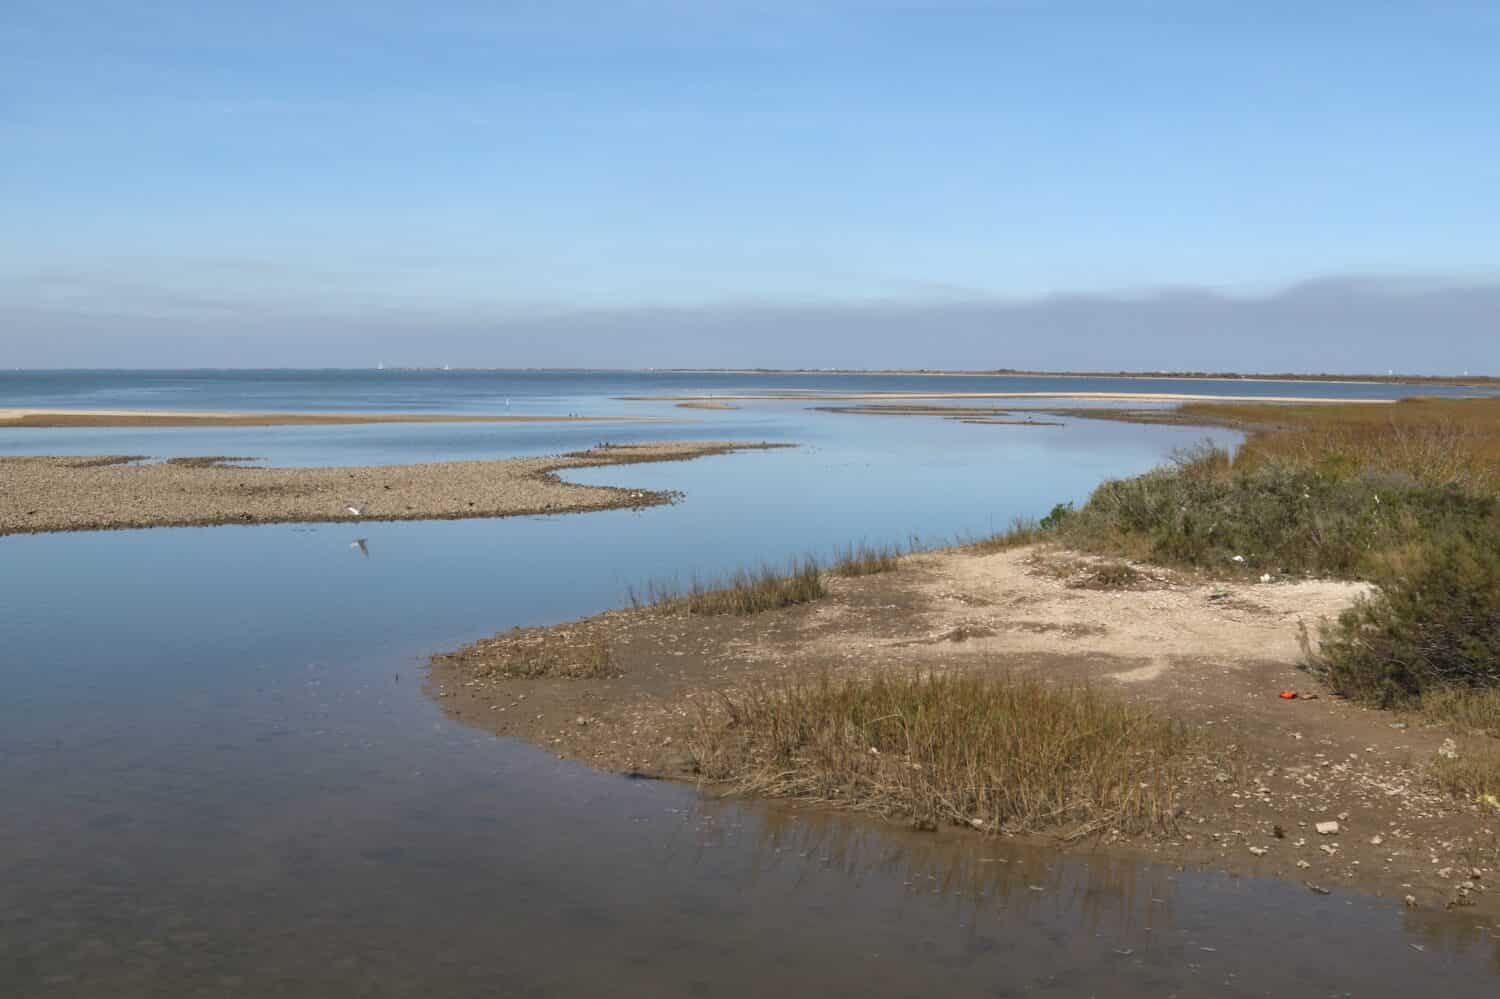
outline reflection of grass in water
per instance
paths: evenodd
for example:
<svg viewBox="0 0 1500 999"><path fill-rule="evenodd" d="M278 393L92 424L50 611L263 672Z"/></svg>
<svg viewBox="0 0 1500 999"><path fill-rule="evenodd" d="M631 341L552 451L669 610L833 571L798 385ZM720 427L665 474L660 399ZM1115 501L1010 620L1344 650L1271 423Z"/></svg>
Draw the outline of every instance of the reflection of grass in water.
<svg viewBox="0 0 1500 999"><path fill-rule="evenodd" d="M918 825L960 824L997 832L1055 830L1072 837L1107 828L1133 833L1168 830L1174 822L1174 765L1188 743L1180 727L1086 689L1056 690L1031 681L974 677L878 676L873 679L819 680L721 698L719 709L703 713L690 744L702 777L728 783L748 792L829 802L840 806L906 817Z"/></svg>
<svg viewBox="0 0 1500 999"><path fill-rule="evenodd" d="M866 817L830 811L761 806L746 815L734 800L708 799L699 807L705 814L724 818L708 827L754 830L757 867L799 869L804 865L836 870L853 878L897 876L911 894L965 895L972 903L1003 906L1006 910L1030 909L1047 898L1033 886L1066 891L1078 904L1057 915L1065 920L1074 914L1089 932L1105 926L1121 932L1149 909L1159 914L1162 900L1171 900L1182 874L1167 866L1142 865L1132 859L1095 852L1075 861L1059 855L1055 849L1022 841L932 836L869 821Z"/></svg>

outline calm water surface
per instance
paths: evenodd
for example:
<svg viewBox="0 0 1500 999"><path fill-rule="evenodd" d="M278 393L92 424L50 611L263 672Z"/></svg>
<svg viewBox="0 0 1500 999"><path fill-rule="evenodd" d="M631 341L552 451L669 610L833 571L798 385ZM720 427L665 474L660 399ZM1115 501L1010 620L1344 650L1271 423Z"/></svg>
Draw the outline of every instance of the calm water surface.
<svg viewBox="0 0 1500 999"><path fill-rule="evenodd" d="M447 720L420 689L426 655L501 628L565 620L617 604L627 586L655 577L701 575L843 543L973 535L1086 494L1103 477L1143 471L1202 431L1073 421L1051 429L816 414L784 401L697 415L693 424L540 427L298 428L174 432L0 431L2 449L249 454L287 463L403 461L557 451L630 435L796 440L799 449L577 473L576 479L685 490L678 507L549 518L349 525L284 525L0 538L0 995L763 995L1407 995L1420 987L1462 997L1500 992L1500 940L1469 922L1281 884L1085 857L1064 858L949 834L916 835L878 824L702 799L692 789L604 775ZM569 375L574 409L604 412L617 388ZM201 408L294 408L294 401L228 401L222 390ZM112 395L70 405L119 405L130 379L98 376ZM431 389L406 387L413 408L436 409ZM349 408L394 409L391 400L353 398ZM133 405L186 408L179 395ZM349 545L366 536L368 559Z"/></svg>

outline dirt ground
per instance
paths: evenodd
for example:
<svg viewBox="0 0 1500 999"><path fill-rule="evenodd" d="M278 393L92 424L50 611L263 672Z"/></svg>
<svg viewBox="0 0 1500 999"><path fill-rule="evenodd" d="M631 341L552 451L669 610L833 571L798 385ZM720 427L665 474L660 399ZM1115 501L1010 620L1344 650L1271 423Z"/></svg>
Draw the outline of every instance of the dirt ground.
<svg viewBox="0 0 1500 999"><path fill-rule="evenodd" d="M1139 577L1125 588L1103 588L1092 579L1100 560L1045 546L1029 546L986 556L958 551L909 556L895 572L854 579L829 579L830 595L813 603L747 617L702 617L650 609L616 611L549 629L516 629L433 660L429 689L450 716L498 734L520 737L597 767L683 780L695 779L684 745L698 712L717 693L793 677L862 674L878 670L966 670L1039 675L1065 685L1086 683L1147 704L1206 734L1205 749L1187 765L1180 790L1184 811L1174 836L1147 840L1111 838L1082 847L1297 881L1320 893L1350 889L1387 896L1421 908L1462 907L1487 918L1500 915L1500 815L1451 798L1432 783L1428 768L1451 734L1409 718L1364 708L1331 695L1302 669L1297 626L1334 615L1363 592L1362 584L1304 579L1221 579L1138 565ZM613 675L595 679L518 679L484 675L539 640L585 650L607 642ZM1331 822L1338 832L1318 833L1317 824Z"/></svg>
<svg viewBox="0 0 1500 999"><path fill-rule="evenodd" d="M363 467L276 468L244 466L245 458L187 457L141 465L139 456L0 457L0 534L239 523L254 523L477 518L653 506L674 501L671 492L570 484L554 473L571 468L684 460L742 450L789 446L736 442L693 441L600 446L591 450L550 457Z"/></svg>

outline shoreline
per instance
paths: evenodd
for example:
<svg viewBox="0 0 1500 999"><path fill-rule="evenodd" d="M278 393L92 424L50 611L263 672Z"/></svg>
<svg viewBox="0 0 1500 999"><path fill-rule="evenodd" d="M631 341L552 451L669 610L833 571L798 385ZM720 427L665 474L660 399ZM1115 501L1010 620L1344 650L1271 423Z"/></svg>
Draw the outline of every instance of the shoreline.
<svg viewBox="0 0 1500 999"><path fill-rule="evenodd" d="M1292 373L1253 373L1131 372L1125 371L1105 372L1008 370L855 369L683 368L658 368L647 371L683 374L712 374L802 376L868 376L943 377L1113 379L1172 381L1232 381L1278 383L1305 383L1480 387L1500 387L1500 376L1445 376L1353 374L1303 375Z"/></svg>
<svg viewBox="0 0 1500 999"><path fill-rule="evenodd" d="M1495 820L1433 786L1428 769L1448 733L1328 695L1300 666L1297 623L1335 614L1367 590L1365 584L1290 578L1262 585L1249 576L1215 576L1136 563L1142 582L1118 590L1080 586L1089 567L1106 561L1043 543L986 555L956 550L904 556L896 570L852 579L828 578L829 594L808 603L747 616L693 615L661 608L620 609L553 626L505 632L431 659L426 689L451 718L492 733L517 738L599 769L700 784L710 793L740 793L700 781L690 751L696 719L724 696L807 680L929 673L1034 678L1063 687L1094 687L1189 726L1210 742L1177 788L1183 809L1175 832L1154 836L1106 835L1069 846L1044 833L1006 839L1306 883L1315 890L1374 894L1428 910L1463 905L1480 917L1500 913L1500 893L1454 894L1473 867L1485 867L1482 884L1494 877L1492 857L1480 861L1463 841L1482 843ZM559 675L507 677L496 668L556 644L557 663L581 662L607 642L608 669ZM1338 821L1341 834L1319 836L1314 824ZM1318 696L1286 701L1277 694L1286 688ZM823 801L792 801L792 808L828 808Z"/></svg>
<svg viewBox="0 0 1500 999"><path fill-rule="evenodd" d="M845 393L788 391L783 393L689 395L618 396L616 401L651 402L775 401L905 401L939 399L1039 399L1197 403L1340 404L1391 405L1398 399L1347 399L1332 397L1264 396L1231 396L1182 393L1056 392L855 392Z"/></svg>
<svg viewBox="0 0 1500 999"><path fill-rule="evenodd" d="M270 523L475 519L668 505L678 497L673 491L578 485L561 480L556 473L567 469L688 460L715 455L797 446L783 443L691 441L613 445L548 457L380 466L294 468L249 466L232 463L251 459L180 456L159 464L139 464L140 456L126 455L2 457L0 463L0 536L56 532Z"/></svg>
<svg viewBox="0 0 1500 999"><path fill-rule="evenodd" d="M0 428L123 427L240 427L357 425L403 423L519 423L574 422L674 422L666 417L577 415L439 414L308 412L270 413L222 411L173 411L82 409L0 408Z"/></svg>

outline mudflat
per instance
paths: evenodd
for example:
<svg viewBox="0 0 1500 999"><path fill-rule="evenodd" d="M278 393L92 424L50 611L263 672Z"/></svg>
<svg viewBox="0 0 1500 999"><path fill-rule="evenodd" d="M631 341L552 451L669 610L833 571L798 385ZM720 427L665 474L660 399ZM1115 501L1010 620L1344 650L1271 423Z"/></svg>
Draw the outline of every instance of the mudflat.
<svg viewBox="0 0 1500 999"><path fill-rule="evenodd" d="M571 468L686 460L731 452L792 446L766 443L697 441L614 445L549 457L384 466L301 468L249 467L239 458L190 457L143 465L139 456L0 457L0 534L241 523L482 518L651 506L673 501L673 492L579 485L565 482L554 473Z"/></svg>
<svg viewBox="0 0 1500 999"><path fill-rule="evenodd" d="M1072 846L1300 881L1316 893L1353 889L1403 899L1424 909L1463 904L1482 916L1500 912L1500 893L1488 885L1500 863L1500 815L1446 794L1430 777L1431 762L1451 745L1443 729L1336 698L1300 668L1299 622L1312 628L1368 591L1364 583L1288 577L1264 584L1249 576L1211 576L1140 564L1130 586L1103 589L1092 582L1104 561L1045 544L985 555L959 550L907 556L896 570L852 579L828 577L828 595L805 604L746 616L691 615L665 606L620 610L549 628L512 630L433 659L429 689L452 717L495 733L523 738L600 768L697 781L689 746L697 719L727 696L812 678L924 673L1030 676L1065 686L1088 685L1178 721L1203 738L1203 750L1180 772L1176 796L1182 808L1174 833L1143 838L1109 835ZM539 649L560 666L556 675L516 676L512 666L539 660ZM1337 832L1319 834L1318 823L1336 823Z"/></svg>
<svg viewBox="0 0 1500 999"><path fill-rule="evenodd" d="M632 416L470 414L369 413L303 412L277 413L119 410L81 410L0 408L0 427L60 428L65 427L158 427L342 425L397 423L516 423L608 421L663 422L663 418Z"/></svg>

